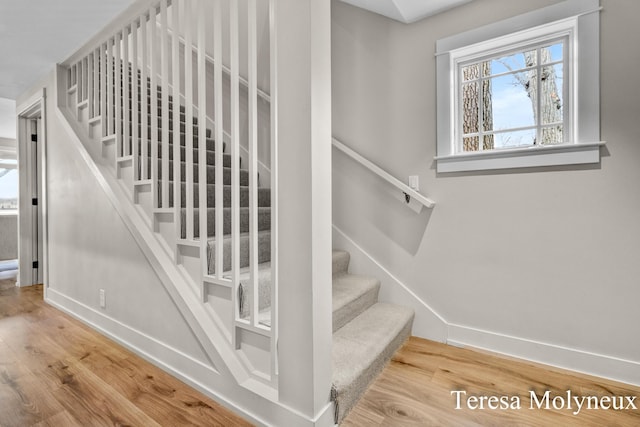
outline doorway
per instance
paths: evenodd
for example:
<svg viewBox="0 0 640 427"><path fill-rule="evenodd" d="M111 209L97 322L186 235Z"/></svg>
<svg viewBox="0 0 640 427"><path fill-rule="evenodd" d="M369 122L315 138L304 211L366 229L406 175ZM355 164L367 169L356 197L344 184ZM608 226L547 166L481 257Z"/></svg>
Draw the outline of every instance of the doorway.
<svg viewBox="0 0 640 427"><path fill-rule="evenodd" d="M18 114L18 148L19 202L18 219L18 253L19 259L18 286L28 286L46 282L46 223L45 219L46 207L46 161L45 107L44 91L33 103Z"/></svg>

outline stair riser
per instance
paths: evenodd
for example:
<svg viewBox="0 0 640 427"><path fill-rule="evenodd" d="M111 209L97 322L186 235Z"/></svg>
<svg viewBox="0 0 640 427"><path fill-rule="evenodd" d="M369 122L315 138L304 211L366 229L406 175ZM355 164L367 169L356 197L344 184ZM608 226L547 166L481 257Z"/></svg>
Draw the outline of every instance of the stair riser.
<svg viewBox="0 0 640 427"><path fill-rule="evenodd" d="M180 117L179 119L180 123L184 124L186 122L186 118L185 113L180 113ZM170 111L169 117L169 121L171 124L174 120L172 111ZM142 120L142 116L141 112L138 112L138 124L141 124ZM160 108L158 111L158 120L160 123L162 116L162 112ZM147 113L147 119L149 123L153 120L150 113ZM198 124L198 120L197 117L193 117L193 122L194 126ZM129 115L129 121L132 121L133 117L130 110Z"/></svg>
<svg viewBox="0 0 640 427"><path fill-rule="evenodd" d="M249 178L248 171L244 170L240 170L239 176L240 186L249 186ZM207 184L215 184L215 166L207 166ZM231 168L224 168L223 175L224 185L231 185ZM193 164L193 176L195 184L199 181L198 165ZM186 182L186 166L182 161L181 166L181 182ZM169 180L173 182L173 168L171 165L171 161L169 171ZM158 173L158 177L162 177L162 168L161 163L159 160Z"/></svg>
<svg viewBox="0 0 640 427"><path fill-rule="evenodd" d="M258 291L259 295L258 302L259 300L258 309L261 310L266 309L271 307L271 268L266 269L260 269L258 272ZM249 317L249 311L251 302L250 285L249 279L245 280L240 281L238 300L240 301L240 317L245 319Z"/></svg>
<svg viewBox="0 0 640 427"><path fill-rule="evenodd" d="M258 235L258 263L270 262L271 237L269 232L263 232ZM248 235L240 236L240 268L249 267L249 239ZM229 271L231 267L231 240L225 237L223 245L223 271ZM208 274L215 274L215 241L208 241L207 249L208 269Z"/></svg>
<svg viewBox="0 0 640 427"><path fill-rule="evenodd" d="M266 188L258 188L258 207L269 207L271 202L270 197L270 189ZM207 184L207 207L216 207L215 196L215 185ZM239 192L240 198L240 207L249 207L249 187L241 187ZM226 185L223 191L223 199L224 207L231 207L231 187ZM186 208L186 184L182 183L181 186L181 206ZM199 195L198 188L195 184L193 189L194 199L194 206L195 208L199 207ZM170 201L170 205L173 205L173 186L171 182L169 191Z"/></svg>
<svg viewBox="0 0 640 427"><path fill-rule="evenodd" d="M157 131L160 138L163 129L162 124L160 118L158 121ZM180 134L186 134L186 127L183 122L180 125ZM194 138L198 136L199 132L198 127L194 125L193 132ZM138 131L138 135L142 135L142 129L143 129L142 125L138 125L137 129ZM169 131L173 132L174 129L172 121L169 121ZM148 125L147 128L147 134L151 136L152 126ZM206 133L207 138L211 138L211 130L207 128ZM130 137L133 130L133 126L130 126ZM123 127L122 125L123 131L125 127L123 121Z"/></svg>
<svg viewBox="0 0 640 427"><path fill-rule="evenodd" d="M138 109L137 110L139 114L142 110L143 99L139 94L137 98ZM162 100L159 96L157 103L158 115L161 116L162 112ZM146 99L147 111L149 112L152 107L152 103L150 97L145 97ZM133 110L133 105L132 100L133 98L127 99L129 112ZM168 105L171 116L173 113L173 102L170 100ZM186 114L186 108L182 105L180 105L180 111L182 114ZM114 110L115 112L115 106L113 106ZM122 102L120 106L123 106ZM115 92L114 97L115 99Z"/></svg>
<svg viewBox="0 0 640 427"><path fill-rule="evenodd" d="M271 212L270 208L259 208L258 215L258 231L265 231L270 229L271 216ZM207 225L208 237L215 237L215 227L216 221L214 208L207 208ZM245 233L249 232L249 208L240 208L240 232ZM223 235L231 235L231 208L224 208L223 217ZM199 210L194 210L194 238L198 238L200 234L199 231ZM181 234L182 239L186 238L186 210L181 210L181 223L182 227Z"/></svg>
<svg viewBox="0 0 640 427"><path fill-rule="evenodd" d="M163 129L162 118L157 118L158 123L157 128L159 133ZM186 127L184 122L180 122L180 133L186 133ZM194 135L199 135L199 128L196 123L193 126L193 131ZM170 131L173 132L174 128L173 121L171 117L168 122ZM139 133L137 134L141 134L143 128L140 122L137 127ZM147 130L150 135L152 125L147 125ZM122 120L122 124L123 130L126 126L126 122ZM132 132L133 126L129 121L130 126L129 127ZM211 133L210 129L208 133L207 131L207 136L210 137Z"/></svg>
<svg viewBox="0 0 640 427"><path fill-rule="evenodd" d="M347 273L350 260L350 254L345 251L334 251L332 254L332 272L334 277L337 275Z"/></svg>
<svg viewBox="0 0 640 427"><path fill-rule="evenodd" d="M206 147L207 151L216 151L216 145L215 140L208 138L206 140ZM181 148L186 146L186 135L181 132L180 144ZM169 143L168 143L171 152L173 149L173 133L169 133ZM199 147L199 140L197 137L193 137L193 148L195 149ZM157 142L158 146L158 151L160 154L162 145L160 132L158 136L159 141ZM148 153L150 153L151 145L151 141L147 141L147 145ZM223 143L223 153L226 149L226 143ZM131 141L131 138L128 139ZM137 140L140 141L140 139Z"/></svg>
<svg viewBox="0 0 640 427"><path fill-rule="evenodd" d="M216 159L216 155L215 151L211 150L206 150L206 164L208 165L215 166ZM223 167L231 167L231 155L229 154L223 153ZM199 152L195 147L192 151L192 158L194 164L199 164ZM180 147L180 158L182 162L185 162L185 147ZM174 146L170 146L169 153L169 160L172 165L174 157L173 147ZM161 162L162 154L162 148L160 144L158 147L159 164ZM151 161L151 157L148 156L146 160Z"/></svg>

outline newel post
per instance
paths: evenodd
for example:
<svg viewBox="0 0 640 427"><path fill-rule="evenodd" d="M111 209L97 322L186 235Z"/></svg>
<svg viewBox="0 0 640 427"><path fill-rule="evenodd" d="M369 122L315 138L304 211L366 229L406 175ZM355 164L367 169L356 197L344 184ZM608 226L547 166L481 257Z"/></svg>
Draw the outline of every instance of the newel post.
<svg viewBox="0 0 640 427"><path fill-rule="evenodd" d="M325 424L325 419L332 419L330 406L332 321L331 316L331 35L330 0L274 0L272 12L275 18L275 39L271 46L275 49L275 70L272 69L272 94L277 94L271 105L277 112L277 188L279 308L278 313L279 394L281 402L312 419L318 418L318 425Z"/></svg>

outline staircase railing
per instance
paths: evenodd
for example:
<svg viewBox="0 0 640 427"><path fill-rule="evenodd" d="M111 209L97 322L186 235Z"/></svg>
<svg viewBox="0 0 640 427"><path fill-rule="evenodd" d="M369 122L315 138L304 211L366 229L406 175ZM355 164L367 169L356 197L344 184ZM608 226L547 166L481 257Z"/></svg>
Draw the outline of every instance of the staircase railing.
<svg viewBox="0 0 640 427"><path fill-rule="evenodd" d="M412 198L428 208L432 208L435 206L435 202L429 198L426 197L381 168L372 162L348 147L343 143L335 138L333 138L332 143L334 147L347 155L360 164L392 185L396 187L404 193L406 202L409 203Z"/></svg>
<svg viewBox="0 0 640 427"><path fill-rule="evenodd" d="M162 222L172 222L175 235L165 239L171 256L180 265L189 252L197 249L201 263L199 271L190 275L197 287L193 289L206 306L209 295L225 289L231 306L207 305L228 320L229 339L240 352L247 334L268 339L265 353L271 360L266 371L253 372L266 383L276 386L277 294L277 193L275 159L277 148L276 113L265 105L269 117L266 125L259 120L259 98L271 100L275 95L273 82L270 95L258 88L258 79L274 82L275 75L273 48L268 55L259 55L257 26L266 18L272 41L274 28L271 0L264 17L264 7L253 0L247 1L247 16L240 19L238 0L227 0L228 11L221 0L161 0L73 57L67 71L67 90L75 94L77 111L88 109L88 123L92 126L100 125L102 144L115 144L115 172L118 177L127 167L134 171L131 192L133 199L140 189L149 188L153 198L150 227L161 237ZM270 163L270 181L270 213L267 230L259 222L258 170L260 161ZM248 230L241 232L241 162L247 162ZM247 57L247 65L241 77L240 53ZM246 32L246 49L241 52L240 32ZM229 145L229 160L225 160L225 134ZM262 263L266 249L270 252L270 264ZM268 275L269 289L263 289L265 270ZM206 123L213 123L211 141ZM265 231L270 233L270 240L260 239ZM270 153L267 159L259 157L262 152ZM248 154L241 160L242 149ZM247 366L257 365L251 359ZM246 267L240 263L247 257Z"/></svg>

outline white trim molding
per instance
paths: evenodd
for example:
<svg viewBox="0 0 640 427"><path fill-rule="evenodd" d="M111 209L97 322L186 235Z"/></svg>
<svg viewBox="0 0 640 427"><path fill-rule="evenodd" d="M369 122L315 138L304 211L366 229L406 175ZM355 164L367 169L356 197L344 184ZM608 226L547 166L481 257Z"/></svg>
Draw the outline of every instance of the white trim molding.
<svg viewBox="0 0 640 427"><path fill-rule="evenodd" d="M573 371L605 378L633 385L640 386L640 361L634 361L577 349L509 335L450 323L448 329L448 336L447 343L459 347L470 347L489 351Z"/></svg>
<svg viewBox="0 0 640 427"><path fill-rule="evenodd" d="M538 167L595 163L600 162L600 147L604 145L604 141L589 143L537 146L526 148L495 150L440 156L434 158L438 163L438 172L457 172L473 170L485 170L513 168Z"/></svg>

